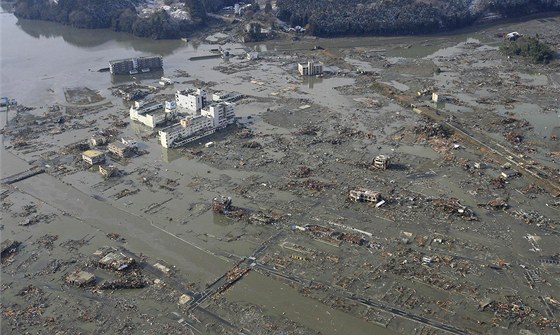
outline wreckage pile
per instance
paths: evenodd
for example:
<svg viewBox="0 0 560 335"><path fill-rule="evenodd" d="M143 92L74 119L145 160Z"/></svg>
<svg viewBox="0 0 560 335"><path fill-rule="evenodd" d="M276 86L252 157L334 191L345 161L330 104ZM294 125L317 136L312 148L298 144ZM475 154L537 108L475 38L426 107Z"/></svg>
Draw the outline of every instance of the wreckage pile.
<svg viewBox="0 0 560 335"><path fill-rule="evenodd" d="M231 218L235 218L239 220L243 219L244 220L251 224L256 224L267 225L272 224L278 222L281 218L281 214L275 213L267 214L261 211L250 212L248 210L233 206L231 197L221 196L213 198L212 203L212 209L214 213L220 214Z"/></svg>
<svg viewBox="0 0 560 335"><path fill-rule="evenodd" d="M457 215L466 220L471 221L476 221L477 217L473 211L460 203L459 199L453 198L447 199L432 199L432 205L436 208L440 209L443 211L452 215Z"/></svg>
<svg viewBox="0 0 560 335"><path fill-rule="evenodd" d="M221 196L213 198L212 203L212 210L216 213L229 217L241 219L247 215L247 213L244 209L233 206L231 197Z"/></svg>

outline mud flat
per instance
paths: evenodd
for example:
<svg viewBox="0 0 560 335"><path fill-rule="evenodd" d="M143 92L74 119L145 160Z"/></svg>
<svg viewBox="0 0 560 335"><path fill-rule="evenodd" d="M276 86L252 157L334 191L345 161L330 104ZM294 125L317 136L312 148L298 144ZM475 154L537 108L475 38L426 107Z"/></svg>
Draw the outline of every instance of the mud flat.
<svg viewBox="0 0 560 335"><path fill-rule="evenodd" d="M548 65L534 65L501 55L496 33L514 31L539 36L558 50L560 41L550 30L560 30L560 18L552 17L449 36L363 39L312 41L325 49L312 50L308 41L260 44L260 59L251 61L238 57L189 62L185 56L205 55L211 47L203 44L182 49L186 54L169 53L164 72L175 84L161 87L155 78L138 78L126 83L112 83L105 73L87 74L91 82L68 81L62 85L67 72L46 71L38 96L48 96L42 104L25 92L19 107L3 115L2 179L39 167L46 172L1 186L2 243L2 286L2 333L49 331L70 333L225 334L385 334L558 333L560 282L558 172L559 149L558 60ZM163 149L157 141L157 131L128 119L128 92L159 100L172 98L176 90L199 87L212 91L238 92L243 97L236 102L237 124L183 148ZM119 141L123 138L138 141L138 150L129 158L107 157L117 172L107 179L82 160L82 152L92 148L91 137ZM302 78L297 75L297 63L313 59L325 63L323 77ZM84 66L97 69L115 55L102 60L88 58ZM225 212L214 199L224 195L233 201ZM109 42L106 48L121 56L126 51ZM242 45L226 44L223 48L236 51ZM170 47L154 40L153 49ZM107 152L105 143L94 148Z"/></svg>

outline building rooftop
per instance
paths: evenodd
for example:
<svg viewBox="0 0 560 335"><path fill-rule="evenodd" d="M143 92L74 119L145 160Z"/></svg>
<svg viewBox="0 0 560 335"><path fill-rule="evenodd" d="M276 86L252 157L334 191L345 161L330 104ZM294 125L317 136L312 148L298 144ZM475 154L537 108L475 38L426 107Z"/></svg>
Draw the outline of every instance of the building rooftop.
<svg viewBox="0 0 560 335"><path fill-rule="evenodd" d="M114 142L109 143L109 146L125 149L128 147L127 145L123 144L124 143L118 141L114 141Z"/></svg>
<svg viewBox="0 0 560 335"><path fill-rule="evenodd" d="M97 150L86 150L81 154L87 157L92 158L98 157L103 155L105 154L101 151Z"/></svg>

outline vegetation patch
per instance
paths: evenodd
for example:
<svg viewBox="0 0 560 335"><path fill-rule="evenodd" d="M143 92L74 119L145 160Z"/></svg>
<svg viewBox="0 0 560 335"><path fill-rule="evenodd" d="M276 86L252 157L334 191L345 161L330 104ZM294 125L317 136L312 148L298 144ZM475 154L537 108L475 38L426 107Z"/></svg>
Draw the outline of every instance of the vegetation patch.
<svg viewBox="0 0 560 335"><path fill-rule="evenodd" d="M555 53L551 47L547 44L534 37L521 37L513 41L505 41L500 47L501 51L506 55L511 56L521 56L535 63L540 63L547 64L555 58Z"/></svg>

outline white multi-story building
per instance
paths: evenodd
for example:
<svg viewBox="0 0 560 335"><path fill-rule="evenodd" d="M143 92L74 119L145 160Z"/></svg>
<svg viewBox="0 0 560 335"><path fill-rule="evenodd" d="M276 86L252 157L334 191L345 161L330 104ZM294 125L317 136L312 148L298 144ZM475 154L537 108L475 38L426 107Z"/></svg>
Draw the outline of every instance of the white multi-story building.
<svg viewBox="0 0 560 335"><path fill-rule="evenodd" d="M160 141L161 145L165 148L172 148L181 146L198 139L214 133L216 129L213 125L213 119L211 116L195 115L189 115L183 119L177 124L164 128L159 131Z"/></svg>
<svg viewBox="0 0 560 335"><path fill-rule="evenodd" d="M137 101L130 109L130 118L131 120L140 122L149 127L154 128L159 125L176 118L176 110L173 108L168 108L168 102L165 109L163 103L156 102L152 102L146 103L143 101Z"/></svg>
<svg viewBox="0 0 560 335"><path fill-rule="evenodd" d="M305 64L299 63L298 66L298 71L300 75L305 76L309 76L318 75L323 73L323 63L321 62L316 63L312 61L310 61Z"/></svg>
<svg viewBox="0 0 560 335"><path fill-rule="evenodd" d="M207 96L207 92L201 89L192 89L188 90L180 90L175 93L176 103L178 107L188 109L191 113L196 112L203 108L206 103L208 98Z"/></svg>
<svg viewBox="0 0 560 335"><path fill-rule="evenodd" d="M231 103L223 102L212 104L201 110L201 115L206 116L212 117L213 121L213 127L219 129L224 128L228 125L234 123L235 119L235 104Z"/></svg>
<svg viewBox="0 0 560 335"><path fill-rule="evenodd" d="M154 102L146 103L142 101L135 102L130 111L131 120L138 121L152 128L159 126L172 120L178 119L179 115L187 115L177 124L163 128L159 132L160 142L163 147L167 148L178 147L213 133L217 130L224 128L235 122L235 104L231 102L243 97L237 93L217 93L211 97L216 101L208 105L208 93L201 89L191 89L176 92L174 101L166 101L165 104Z"/></svg>

